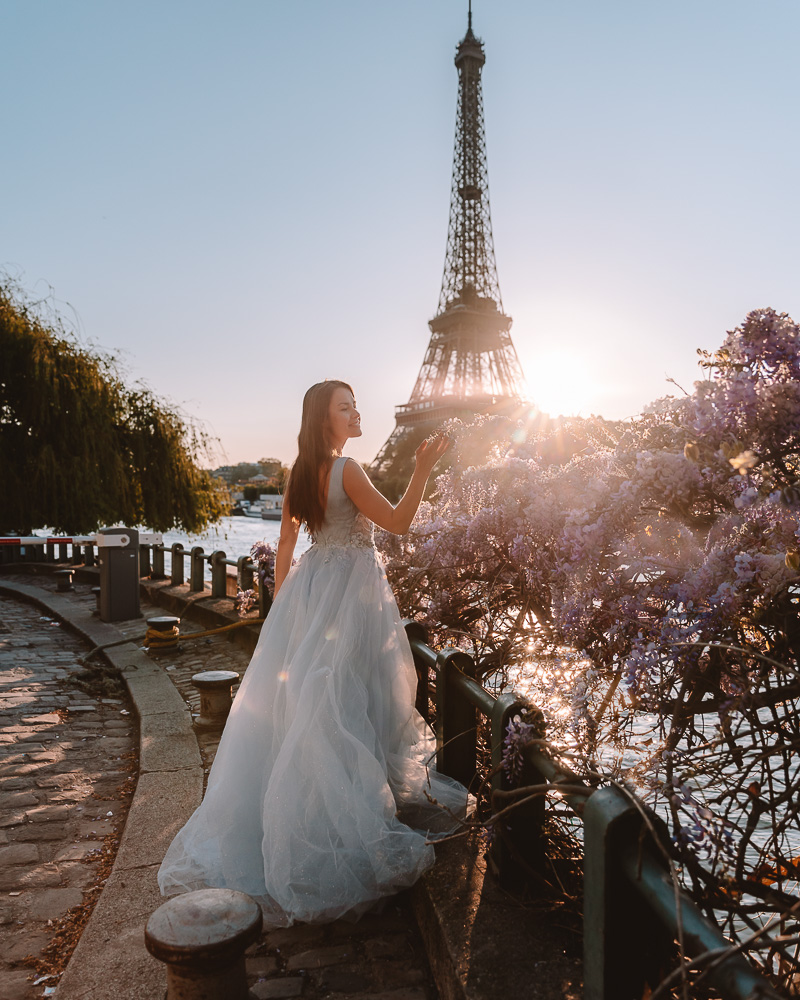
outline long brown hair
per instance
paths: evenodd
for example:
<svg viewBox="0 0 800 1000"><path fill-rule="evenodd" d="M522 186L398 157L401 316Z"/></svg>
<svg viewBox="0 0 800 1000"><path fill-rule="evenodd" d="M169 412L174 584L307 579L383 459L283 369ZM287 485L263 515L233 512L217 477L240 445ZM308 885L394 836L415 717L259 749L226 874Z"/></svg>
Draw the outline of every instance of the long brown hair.
<svg viewBox="0 0 800 1000"><path fill-rule="evenodd" d="M340 380L327 380L311 386L304 395L300 433L298 437L298 456L291 469L287 490L292 518L306 525L311 534L321 528L325 513L324 494L325 476L320 473L326 471L332 456L332 447L326 429L331 397L337 389L345 389L353 393L350 385Z"/></svg>

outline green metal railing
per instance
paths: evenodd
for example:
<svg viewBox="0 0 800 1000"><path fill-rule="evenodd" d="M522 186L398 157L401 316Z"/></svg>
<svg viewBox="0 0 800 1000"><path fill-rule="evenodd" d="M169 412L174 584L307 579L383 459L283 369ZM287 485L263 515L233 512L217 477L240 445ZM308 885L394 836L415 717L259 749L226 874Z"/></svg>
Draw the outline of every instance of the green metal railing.
<svg viewBox="0 0 800 1000"><path fill-rule="evenodd" d="M528 793L514 816L514 837L500 839L497 861L500 872L522 853L527 870L543 872L544 848L543 834L545 792L557 793L583 823L584 867L584 995L587 1000L641 1000L647 984L652 990L671 973L680 985L680 970L674 970L677 941L684 957L706 968L706 978L726 1000L781 1000L779 996L678 886L671 872L664 822L638 798L619 787L594 787L551 757L543 747L545 731L543 715L523 698L508 693L495 697L477 682L475 661L461 650L432 650L423 627L415 621L404 622L420 680L416 705L427 719L430 697L436 705L437 769L469 786L476 778L478 714L489 721L492 761L491 794L495 809L512 805L521 796L506 785L502 766L503 742L509 721L524 710L527 722L533 721L541 737L523 748L524 767L521 782L526 788L537 787L544 793L534 798Z"/></svg>

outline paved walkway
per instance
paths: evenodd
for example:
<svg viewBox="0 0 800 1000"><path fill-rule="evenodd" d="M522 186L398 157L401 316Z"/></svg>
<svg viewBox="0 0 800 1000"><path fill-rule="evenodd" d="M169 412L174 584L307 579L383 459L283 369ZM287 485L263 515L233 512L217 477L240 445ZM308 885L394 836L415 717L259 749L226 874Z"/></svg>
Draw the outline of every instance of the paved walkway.
<svg viewBox="0 0 800 1000"><path fill-rule="evenodd" d="M4 869L0 892L0 920L6 923L0 955L0 997L11 1000L48 995L56 979L33 984L30 969L21 962L27 954L39 955L54 935L54 923L67 910L91 898L102 858L97 854L111 825L122 817L122 797L130 788L131 753L135 746L131 709L121 697L96 698L78 689L69 677L87 646L32 605L0 596L0 650L0 689L8 698L0 720L0 751L7 750L0 774L0 864ZM368 1000L433 1000L436 994L421 941L406 898L390 899L383 911L354 924L342 922L269 931L247 953L248 978L256 998L304 997L308 999L358 997ZM154 660L195 714L200 700L190 681L192 673L208 669L246 669L248 656L222 636L185 642ZM80 963L86 963L88 979L97 948L79 950L70 969L69 996L93 996L80 990ZM88 585L78 585L66 602L85 618L95 605ZM220 734L202 734L198 742L205 772L210 767ZM107 981L107 995L118 997L145 995L131 983ZM42 588L56 597L50 578L19 576L0 578ZM120 634L138 638L144 632L144 619L115 624ZM125 894L125 883L115 874L112 894ZM184 620L182 634L200 629ZM145 614L162 613L159 609L143 609Z"/></svg>
<svg viewBox="0 0 800 1000"><path fill-rule="evenodd" d="M0 922L3 926L0 948L0 996L7 1000L24 1000L40 995L58 979L48 977L34 986L29 977L37 979L52 963L40 955L60 928L69 940L69 928L55 926L70 910L79 921L81 906L98 896L107 852L114 852L135 781L137 744L128 696L99 698L80 690L73 676L79 669L78 660L89 648L58 623L29 605L0 597ZM29 955L41 958L38 974L24 960Z"/></svg>

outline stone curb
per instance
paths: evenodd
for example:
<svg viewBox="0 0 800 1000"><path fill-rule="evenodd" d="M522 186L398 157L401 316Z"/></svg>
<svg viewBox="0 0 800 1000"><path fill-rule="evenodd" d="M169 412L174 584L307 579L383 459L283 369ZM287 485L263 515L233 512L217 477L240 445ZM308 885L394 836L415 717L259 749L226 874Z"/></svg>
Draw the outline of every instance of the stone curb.
<svg viewBox="0 0 800 1000"><path fill-rule="evenodd" d="M113 994L116 1000L150 1000L165 993L165 967L150 956L144 945L144 926L151 913L163 902L155 877L168 845L202 800L203 769L189 709L165 673L131 642L104 651L105 658L121 671L139 719L140 765L138 781L111 874L55 993L57 1000L84 1000ZM68 599L24 584L0 580L0 593L31 602L69 627L94 647L124 638L114 626L103 622Z"/></svg>

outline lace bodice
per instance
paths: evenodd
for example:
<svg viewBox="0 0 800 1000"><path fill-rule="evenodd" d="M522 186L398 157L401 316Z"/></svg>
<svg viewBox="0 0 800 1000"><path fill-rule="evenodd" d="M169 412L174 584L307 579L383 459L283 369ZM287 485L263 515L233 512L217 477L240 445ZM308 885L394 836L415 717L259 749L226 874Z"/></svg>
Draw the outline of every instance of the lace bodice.
<svg viewBox="0 0 800 1000"><path fill-rule="evenodd" d="M325 519L322 526L313 536L314 544L321 547L347 547L374 548L374 526L371 521L358 511L355 505L345 492L342 480L344 467L349 458L339 457L334 461L329 483Z"/></svg>

